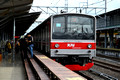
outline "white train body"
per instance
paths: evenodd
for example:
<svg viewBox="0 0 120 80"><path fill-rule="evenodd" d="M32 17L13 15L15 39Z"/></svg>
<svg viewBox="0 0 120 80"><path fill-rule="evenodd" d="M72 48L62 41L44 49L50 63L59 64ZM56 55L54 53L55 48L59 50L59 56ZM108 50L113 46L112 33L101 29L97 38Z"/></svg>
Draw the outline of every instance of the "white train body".
<svg viewBox="0 0 120 80"><path fill-rule="evenodd" d="M93 60L91 59L96 56L96 34L95 17L88 15L72 13L65 13L67 14L63 14L53 15L51 16L43 22L36 28L30 33L32 34L34 39L34 43L35 47L34 48L40 51L44 51L45 54L52 58L57 58L59 59L58 62L63 59L66 60L70 60L70 58L74 60L71 61L75 62L78 61L78 64L80 61L80 65L82 62L82 65L89 62L89 60ZM69 64L69 61L68 62Z"/></svg>

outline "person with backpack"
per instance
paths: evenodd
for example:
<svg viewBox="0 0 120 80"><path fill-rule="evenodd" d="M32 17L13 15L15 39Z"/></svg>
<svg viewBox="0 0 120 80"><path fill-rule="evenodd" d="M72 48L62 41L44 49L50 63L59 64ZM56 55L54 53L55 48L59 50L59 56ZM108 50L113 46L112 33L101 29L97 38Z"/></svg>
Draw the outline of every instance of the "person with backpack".
<svg viewBox="0 0 120 80"><path fill-rule="evenodd" d="M27 36L27 40L29 49L31 54L31 58L33 58L33 46L34 46L33 42L33 38L28 32Z"/></svg>
<svg viewBox="0 0 120 80"><path fill-rule="evenodd" d="M9 41L7 41L5 47L5 51L9 53L10 55L11 51L11 45Z"/></svg>

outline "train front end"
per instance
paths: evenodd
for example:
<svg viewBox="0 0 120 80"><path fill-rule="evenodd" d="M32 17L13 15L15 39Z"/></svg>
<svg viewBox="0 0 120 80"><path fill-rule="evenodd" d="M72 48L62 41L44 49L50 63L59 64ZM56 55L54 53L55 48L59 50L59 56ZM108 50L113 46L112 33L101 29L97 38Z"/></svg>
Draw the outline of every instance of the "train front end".
<svg viewBox="0 0 120 80"><path fill-rule="evenodd" d="M62 14L60 15L56 15L51 18L52 23L51 24L51 38L50 55L51 57L55 58L55 60L66 66L68 68L75 71L83 70L87 70L91 68L93 65L92 59L96 56L96 39L95 22L95 18L91 16L87 15L79 14Z"/></svg>

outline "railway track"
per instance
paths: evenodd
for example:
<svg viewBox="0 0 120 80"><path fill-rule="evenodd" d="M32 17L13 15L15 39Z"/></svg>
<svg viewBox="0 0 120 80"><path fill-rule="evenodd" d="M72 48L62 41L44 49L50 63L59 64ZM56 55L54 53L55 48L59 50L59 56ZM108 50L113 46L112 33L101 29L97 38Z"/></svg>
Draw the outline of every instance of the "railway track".
<svg viewBox="0 0 120 80"><path fill-rule="evenodd" d="M105 62L104 60L104 62L96 59L92 60L94 61L94 64L105 68L109 69L113 71L120 72L120 66L119 65L115 65L111 63Z"/></svg>
<svg viewBox="0 0 120 80"><path fill-rule="evenodd" d="M119 80L120 78L119 74L120 72L120 62L115 60L116 59L111 58L110 60L110 58L102 57L97 57L93 59L94 64L96 64L91 68L98 71L96 72L100 72L105 74L110 75L114 77ZM115 79L110 79L113 80Z"/></svg>
<svg viewBox="0 0 120 80"><path fill-rule="evenodd" d="M91 78L87 79L87 78L75 73L75 72L72 71L68 69L60 64L56 62L41 54L38 54L38 52L34 51L35 55L34 54L34 59L31 59L29 54L27 60L24 61L26 70L27 78L29 80L92 80L94 79L89 79Z"/></svg>
<svg viewBox="0 0 120 80"><path fill-rule="evenodd" d="M116 61L112 59L111 60L107 58L108 59L101 57L103 58L99 57L99 59L97 56L96 59L95 57L93 61L95 64L92 68L87 71L79 71L78 75L79 74L83 75L87 76L87 75L94 80L119 80L120 78L119 74L120 72L120 62Z"/></svg>
<svg viewBox="0 0 120 80"><path fill-rule="evenodd" d="M113 57L104 55L101 55L96 53L97 57L104 58L110 60L112 59L113 61L120 62L120 58Z"/></svg>
<svg viewBox="0 0 120 80"><path fill-rule="evenodd" d="M92 80L118 80L118 78L114 77L105 73L103 73L99 71L91 68L91 69L89 69L88 71L79 71L75 73L81 74L79 74L86 77L88 77L88 80L92 79ZM89 78L91 78L89 79Z"/></svg>
<svg viewBox="0 0 120 80"><path fill-rule="evenodd" d="M103 57L98 56L94 58L98 60L103 60L111 63L114 64L120 65L120 60L117 59L117 60L113 58L109 58L105 56Z"/></svg>
<svg viewBox="0 0 120 80"><path fill-rule="evenodd" d="M112 76L101 72L93 69L92 68L88 70L90 71L88 72L91 72L95 74L96 75L103 77L104 79L111 80L118 80L118 79Z"/></svg>

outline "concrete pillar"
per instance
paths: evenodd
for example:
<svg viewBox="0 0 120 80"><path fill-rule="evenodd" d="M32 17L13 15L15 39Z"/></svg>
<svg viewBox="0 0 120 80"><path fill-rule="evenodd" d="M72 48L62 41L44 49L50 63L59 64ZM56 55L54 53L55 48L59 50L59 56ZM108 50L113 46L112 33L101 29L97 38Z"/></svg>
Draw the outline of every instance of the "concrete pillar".
<svg viewBox="0 0 120 80"><path fill-rule="evenodd" d="M113 36L114 30L112 28L110 31L109 29L109 33L110 43L110 48L114 47L113 46Z"/></svg>
<svg viewBox="0 0 120 80"><path fill-rule="evenodd" d="M104 40L105 44L104 42L104 48L107 48L107 31L105 31L105 36Z"/></svg>
<svg viewBox="0 0 120 80"><path fill-rule="evenodd" d="M97 39L96 43L97 41L97 46L100 46L99 42L100 44L100 31L97 31Z"/></svg>

